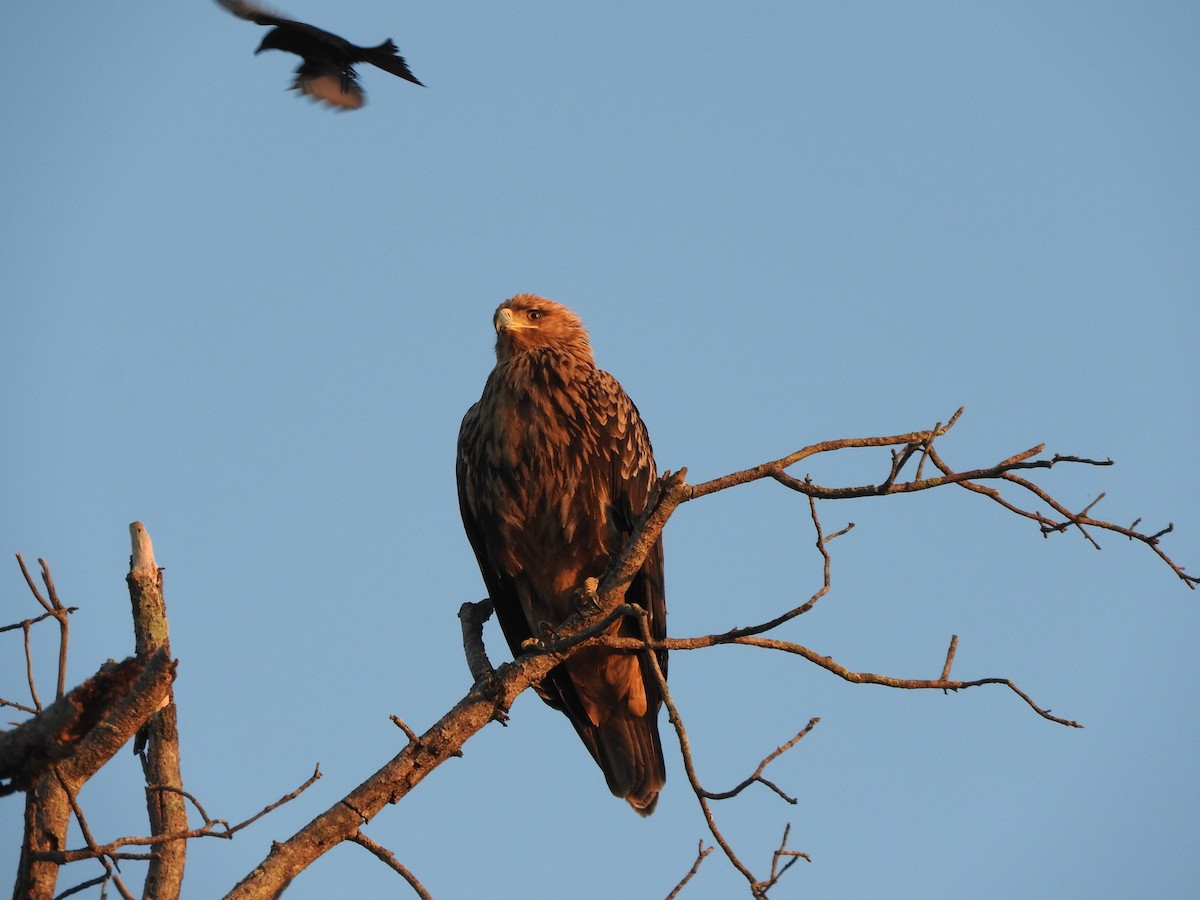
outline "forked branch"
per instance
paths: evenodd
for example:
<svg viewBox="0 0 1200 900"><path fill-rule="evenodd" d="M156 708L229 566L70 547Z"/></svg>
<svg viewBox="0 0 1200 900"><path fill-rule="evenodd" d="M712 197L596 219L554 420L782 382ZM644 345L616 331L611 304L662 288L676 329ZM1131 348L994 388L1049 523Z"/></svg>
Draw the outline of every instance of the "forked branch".
<svg viewBox="0 0 1200 900"><path fill-rule="evenodd" d="M853 670L809 648L763 636L809 610L828 593L830 561L827 545L853 526L825 535L816 514L816 499L891 496L955 484L982 495L1038 525L1043 536L1075 529L1098 547L1094 534L1107 530L1147 545L1191 589L1197 582L1159 546L1171 526L1150 533L1138 530L1140 519L1127 528L1092 517L1097 500L1074 512L1028 478L1029 473L1067 463L1107 467L1110 462L1072 456L1045 456L1042 444L1016 453L991 466L954 472L934 445L960 419L961 409L945 425L893 436L839 439L808 446L784 457L695 485L686 485L686 470L662 475L634 533L603 575L583 589L580 611L529 647L513 663L493 668L482 643L482 624L492 612L490 602L463 606L463 637L474 684L466 696L421 735L397 719L406 741L396 757L294 836L278 845L229 895L239 899L274 896L315 859L343 840L356 841L403 875L406 871L390 852L368 840L360 828L388 804L398 802L446 759L461 755L463 744L490 721L502 720L518 694L544 679L554 666L581 647L600 642L628 648L697 649L732 643L798 655L850 682L913 689L954 691L987 684L1004 684L1047 720L1079 726L1038 706L1008 678L949 679L956 645L953 641L937 679L904 679ZM624 604L625 589L679 504L767 477L807 497L824 570L821 587L799 605L763 623L707 636L660 641L606 636L606 626L613 618L641 612ZM679 737L688 776L717 845L744 876L756 896L763 896L803 854L787 846L788 829L773 856L768 878L757 878L738 858L716 825L710 804L759 783L789 803L795 800L764 774L770 763L800 742L816 720L759 762L755 772L728 792L708 792L697 778L681 717L664 685L668 712ZM891 448L888 465L877 484L830 488L787 472L808 457L851 448ZM98 855L105 861L135 856L123 848L133 845L154 846L194 836L229 836L259 816L233 827L205 815L197 800L177 786L151 784L151 791L187 799L204 817L204 827L100 844L88 838L88 846L77 852L37 846L37 857L56 862ZM44 597L22 564L24 574L46 618L54 618L61 628L59 681L55 696L63 695L68 608L61 605L44 563L42 575L48 595ZM677 889L689 881L708 852L701 846L694 865ZM29 661L31 706L22 708L40 711ZM73 759L54 764L57 773L66 775ZM67 778L72 800L80 782ZM34 619L19 624L27 639ZM155 569L147 565L135 568L152 578ZM1031 499L1049 512L1026 508ZM162 694L169 697L169 677Z"/></svg>
<svg viewBox="0 0 1200 900"><path fill-rule="evenodd" d="M132 852L122 849L128 847L145 847L154 848L171 842L208 837L230 839L238 832L251 825L274 810L296 798L322 776L318 765L311 776L297 788L245 819L233 824L224 819L210 817L198 799L192 794L179 788L164 786L149 789L177 795L191 804L204 822L200 826L179 831L148 836L126 836L101 844L89 840L85 848L40 851L36 858L60 865L90 859L129 860L153 860L153 853ZM86 834L86 825L80 812L77 816Z"/></svg>
<svg viewBox="0 0 1200 900"><path fill-rule="evenodd" d="M568 655L591 642L617 642L600 634L607 617L630 612L622 607L625 590L679 504L767 477L809 497L821 554L826 557L826 584L802 605L758 626L687 640L672 639L652 645L686 650L725 642L764 647L800 655L847 680L901 688L957 690L992 683L1007 685L1043 717L1073 726L1040 707L1006 678L951 682L947 665L938 679L914 680L855 672L798 644L765 639L761 635L810 609L828 590L828 562L825 545L846 530L822 538L812 501L906 493L956 484L972 490L990 490L982 483L999 481L1046 501L1019 472L1050 468L1059 464L1106 465L1110 462L1063 456L1041 459L1041 445L1016 453L996 464L959 473L949 470L934 449L934 443L959 421L961 409L945 425L900 435L834 440L808 446L782 458L693 486L686 484L686 470L663 475L632 536L588 595L581 609L541 641L534 642L513 663L493 669L482 648L482 622L491 614L490 604L466 604L462 612L465 645L474 686L458 704L422 735L406 728L406 744L390 762L290 839L275 845L270 854L227 896L239 898L269 897L335 844L350 839L387 804L397 802L445 760L460 754L463 744L490 721L503 719L516 696L541 680ZM787 470L804 459L838 449L893 447L889 467L879 483L837 488L826 487L792 476ZM1052 506L1059 518L1042 517L1004 499L1009 508L1037 521L1045 534L1070 527L1111 530L1150 545L1185 584L1195 588L1196 578L1185 574L1156 544L1168 530L1149 535L1091 519L1087 511L1071 514L1062 506ZM755 893L761 896L801 854L786 847L785 841L774 854L771 877L759 881L742 867ZM630 648L645 648L645 642L626 638ZM916 472L910 477L904 474L914 459ZM937 475L925 475L927 464L937 468ZM732 850L722 846L733 862Z"/></svg>
<svg viewBox="0 0 1200 900"><path fill-rule="evenodd" d="M1088 512L1105 495L1101 494L1080 512L1074 513L1039 486L1016 473L1020 471L1046 469L1062 464L1094 466L1113 466L1113 461L1058 454L1039 459L1046 447L1041 443L992 465L959 472L952 470L934 449L934 442L956 424L964 411L960 407L945 425L940 424L927 431L880 437L848 438L812 444L785 457L689 487L685 501L768 477L789 488L815 499L846 499L916 492L954 484L989 497L1017 515L1037 522L1044 537L1074 527L1099 549L1099 545L1086 529L1109 531L1148 545L1190 589L1195 589L1200 577L1186 574L1183 566L1175 563L1160 545L1160 539L1173 530L1172 523L1155 532L1137 531L1138 520L1128 527L1091 517ZM899 447L883 480L879 483L844 487L825 487L789 474L786 470L801 461L825 453L849 448ZM1013 485L1048 505L1059 517L1048 516L1005 499L997 488L978 483L995 480ZM899 480L903 469L915 456L920 460L913 479ZM923 478L922 466L928 459L941 474Z"/></svg>

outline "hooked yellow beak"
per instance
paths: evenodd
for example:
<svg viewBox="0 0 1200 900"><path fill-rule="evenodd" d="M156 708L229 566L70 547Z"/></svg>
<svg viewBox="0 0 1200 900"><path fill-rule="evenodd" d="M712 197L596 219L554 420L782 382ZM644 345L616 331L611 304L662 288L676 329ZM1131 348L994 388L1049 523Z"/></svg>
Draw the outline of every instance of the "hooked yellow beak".
<svg viewBox="0 0 1200 900"><path fill-rule="evenodd" d="M521 322L517 320L512 309L504 307L497 310L494 320L494 325L495 329L498 333L502 331L535 328L535 325Z"/></svg>

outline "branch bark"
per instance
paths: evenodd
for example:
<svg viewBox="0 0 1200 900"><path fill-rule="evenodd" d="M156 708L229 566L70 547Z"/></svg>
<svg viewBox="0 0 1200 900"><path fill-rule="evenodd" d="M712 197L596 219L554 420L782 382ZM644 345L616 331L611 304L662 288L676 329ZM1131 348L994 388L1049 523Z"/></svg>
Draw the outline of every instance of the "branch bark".
<svg viewBox="0 0 1200 900"><path fill-rule="evenodd" d="M118 663L108 665L39 714L9 731L0 734L0 796L28 788L45 775L51 766L73 755L84 737L112 712L115 705L134 689L146 666L146 661L132 657Z"/></svg>
<svg viewBox="0 0 1200 900"><path fill-rule="evenodd" d="M146 798L151 834L155 836L185 833L189 828L181 778L177 714L172 692L168 691L163 707L152 714L135 741L135 752L139 752L146 781ZM145 660L159 652L170 655L169 634L161 570L156 563L150 538L141 521L129 525L132 547L130 570L127 580L132 606L136 654ZM143 897L155 900L178 900L182 887L187 847L186 838L161 842L154 850L143 889Z"/></svg>
<svg viewBox="0 0 1200 900"><path fill-rule="evenodd" d="M118 696L100 719L81 738L68 756L50 765L46 772L27 790L24 840L14 896L34 900L53 898L60 863L56 855L66 844L66 832L76 797L86 781L118 751L162 704L168 695L175 668L167 653L160 650L145 660L129 660L131 672L138 672L128 690Z"/></svg>

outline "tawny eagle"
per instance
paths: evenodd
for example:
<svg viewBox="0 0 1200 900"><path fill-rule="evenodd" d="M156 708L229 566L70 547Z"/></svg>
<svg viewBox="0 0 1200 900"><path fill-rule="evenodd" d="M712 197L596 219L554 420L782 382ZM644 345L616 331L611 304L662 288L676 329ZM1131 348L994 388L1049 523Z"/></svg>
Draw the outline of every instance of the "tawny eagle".
<svg viewBox="0 0 1200 900"><path fill-rule="evenodd" d="M240 0L216 0L224 7L238 17L263 25L275 26L264 37L255 54L271 48L293 53L303 58L291 88L322 102L343 109L357 109L365 103L365 96L353 65L364 61L415 84L423 86L410 70L391 39L375 47L359 47L334 34L307 24L283 18L258 5Z"/></svg>
<svg viewBox="0 0 1200 900"><path fill-rule="evenodd" d="M514 655L520 655L523 641L543 636L579 608L579 592L588 577L600 577L631 533L657 478L648 432L633 402L613 376L596 367L586 330L569 308L537 296L522 293L501 304L494 316L497 361L476 404L465 414L458 439L457 480L462 518L500 624ZM666 778L657 721L662 691L640 653L588 647L555 668L537 689L545 702L566 714L602 771L613 794L627 800L640 815L650 815ZM625 599L647 611L651 635L665 638L666 620L662 546L659 540L626 590ZM638 635L637 623L625 617L611 628L613 634ZM667 652L656 653L665 673Z"/></svg>

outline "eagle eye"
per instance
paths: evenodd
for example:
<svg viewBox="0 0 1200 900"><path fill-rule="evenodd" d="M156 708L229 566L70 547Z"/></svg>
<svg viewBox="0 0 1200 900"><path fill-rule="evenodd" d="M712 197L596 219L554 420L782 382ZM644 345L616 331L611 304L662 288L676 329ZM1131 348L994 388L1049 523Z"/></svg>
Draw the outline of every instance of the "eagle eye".
<svg viewBox="0 0 1200 900"><path fill-rule="evenodd" d="M528 310L527 316L530 321L536 321L543 317L543 311L536 309Z"/></svg>

